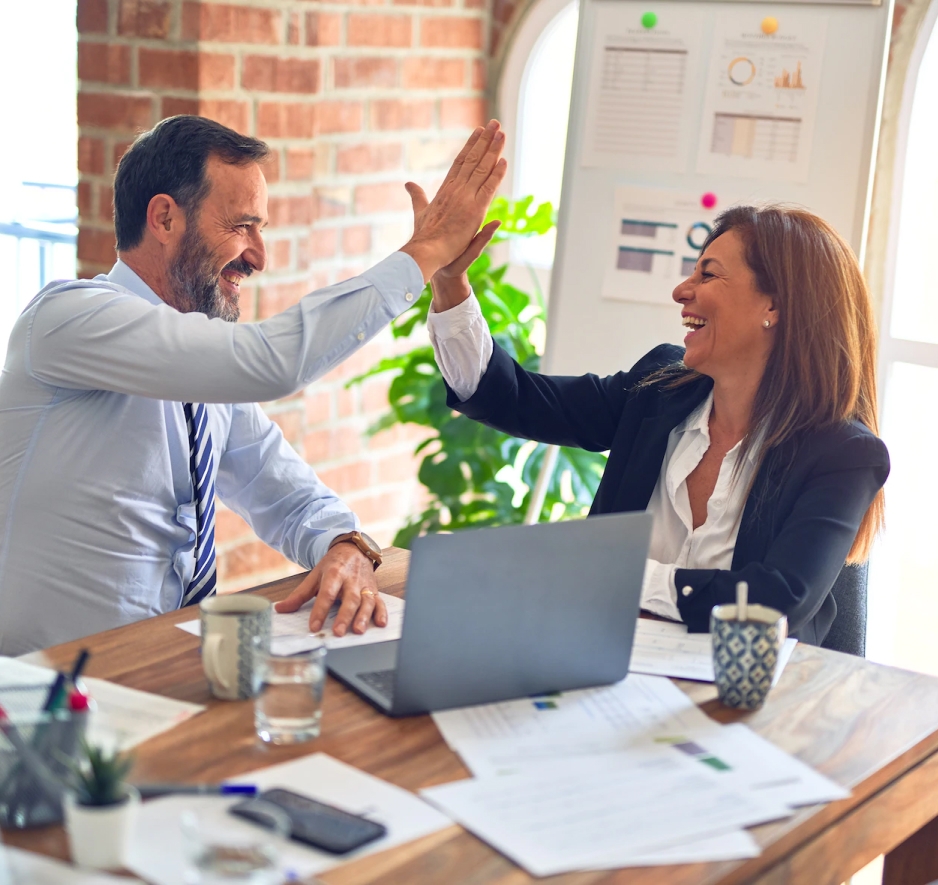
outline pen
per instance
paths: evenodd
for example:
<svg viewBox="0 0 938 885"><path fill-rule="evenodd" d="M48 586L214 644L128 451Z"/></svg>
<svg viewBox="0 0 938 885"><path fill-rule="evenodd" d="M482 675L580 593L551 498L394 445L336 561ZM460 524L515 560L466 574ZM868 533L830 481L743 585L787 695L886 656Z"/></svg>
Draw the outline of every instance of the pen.
<svg viewBox="0 0 938 885"><path fill-rule="evenodd" d="M257 785L250 784L174 784L169 783L165 784L143 784L136 787L142 798L154 798L160 796L172 794L222 795L247 795L252 796L258 793Z"/></svg>
<svg viewBox="0 0 938 885"><path fill-rule="evenodd" d="M42 708L42 712L49 712L55 710L58 706L60 698L63 692L66 676L60 672L57 672L55 677L49 688L46 698Z"/></svg>
<svg viewBox="0 0 938 885"><path fill-rule="evenodd" d="M69 678L72 685L74 686L76 682L80 677L90 655L89 649L85 648L80 651L73 665Z"/></svg>

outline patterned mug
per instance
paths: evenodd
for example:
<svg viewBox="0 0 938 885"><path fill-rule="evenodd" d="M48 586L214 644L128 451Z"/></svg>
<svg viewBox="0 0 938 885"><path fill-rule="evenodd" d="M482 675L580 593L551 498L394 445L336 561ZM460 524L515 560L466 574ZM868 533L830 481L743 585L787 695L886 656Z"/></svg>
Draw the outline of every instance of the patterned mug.
<svg viewBox="0 0 938 885"><path fill-rule="evenodd" d="M746 621L737 621L737 606L733 604L717 605L712 609L710 621L715 679L720 699L727 706L747 710L756 710L762 706L771 687L781 647L787 637L787 618L775 609L756 604L747 605Z"/></svg>
<svg viewBox="0 0 938 885"><path fill-rule="evenodd" d="M253 697L258 689L255 660L258 650L269 651L272 618L270 601L258 596L243 594L207 597L200 604L202 662L212 693L220 699L241 700Z"/></svg>

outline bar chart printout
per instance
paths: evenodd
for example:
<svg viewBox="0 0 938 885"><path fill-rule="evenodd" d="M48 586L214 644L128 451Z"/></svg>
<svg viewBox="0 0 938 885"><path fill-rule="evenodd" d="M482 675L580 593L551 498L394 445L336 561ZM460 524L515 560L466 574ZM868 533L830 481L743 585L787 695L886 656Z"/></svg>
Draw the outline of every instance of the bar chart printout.
<svg viewBox="0 0 938 885"><path fill-rule="evenodd" d="M771 34L761 33L757 14L725 14L718 18L705 100L697 172L774 180L807 181L820 81L827 17L816 13L788 11L779 30Z"/></svg>
<svg viewBox="0 0 938 885"><path fill-rule="evenodd" d="M584 166L670 171L685 171L689 146L686 109L696 58L695 15L686 13L670 22L664 13L652 32L640 27L640 8L631 2L600 10L593 53L582 162Z"/></svg>

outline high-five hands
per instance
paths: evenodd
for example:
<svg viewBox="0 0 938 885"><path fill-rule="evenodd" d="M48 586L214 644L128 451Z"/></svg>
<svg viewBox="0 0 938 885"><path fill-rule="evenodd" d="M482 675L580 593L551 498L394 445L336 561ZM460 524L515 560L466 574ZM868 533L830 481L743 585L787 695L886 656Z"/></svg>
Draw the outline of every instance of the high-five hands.
<svg viewBox="0 0 938 885"><path fill-rule="evenodd" d="M499 223L494 221L479 229L507 169L507 163L501 156L506 141L498 121L492 120L486 127L475 130L455 160L433 200L429 202L423 189L409 181L406 186L412 200L415 218L413 236L401 251L411 255L421 269L425 280L429 280L439 271L454 266L455 276L461 276L465 268L456 272L455 267L465 262L466 269L492 237Z"/></svg>

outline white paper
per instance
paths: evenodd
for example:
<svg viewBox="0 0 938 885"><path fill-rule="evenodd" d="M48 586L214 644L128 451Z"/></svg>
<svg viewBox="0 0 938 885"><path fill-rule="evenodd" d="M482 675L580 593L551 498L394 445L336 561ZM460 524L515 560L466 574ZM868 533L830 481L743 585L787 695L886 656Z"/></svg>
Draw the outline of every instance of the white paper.
<svg viewBox="0 0 938 885"><path fill-rule="evenodd" d="M285 876L290 871L302 878L357 858L382 851L446 828L452 821L411 793L342 763L323 753L318 753L283 764L262 769L230 781L256 784L261 791L279 786L383 823L388 829L388 835L348 854L338 857L292 841L281 842L281 867ZM171 796L143 803L133 836L128 868L155 885L177 885L184 881L184 844L179 822L181 814L188 810L222 820L226 827L257 833L255 826L228 814L227 809L238 800L231 797Z"/></svg>
<svg viewBox="0 0 938 885"><path fill-rule="evenodd" d="M613 210L606 229L608 239L601 296L607 299L646 303L673 307L672 290L693 273L700 249L711 230L717 214L733 204L736 196L723 189L713 192L718 202L710 209L701 204L706 192L625 186L615 188Z"/></svg>
<svg viewBox="0 0 938 885"><path fill-rule="evenodd" d="M716 23L697 162L697 173L801 182L808 179L828 17L823 14L788 7L778 14L778 31L767 36L760 26L769 9L734 10L720 14Z"/></svg>
<svg viewBox="0 0 938 885"><path fill-rule="evenodd" d="M432 715L445 740L478 778L514 772L543 760L614 752L628 747L654 745L657 739L704 733L719 727L668 679L635 674L612 686L574 691L438 712Z"/></svg>
<svg viewBox="0 0 938 885"><path fill-rule="evenodd" d="M753 837L745 830L737 830L731 832L688 840L682 844L654 850L648 853L637 852L629 859L632 866L652 866L723 861L758 857L761 853L761 849Z"/></svg>
<svg viewBox="0 0 938 885"><path fill-rule="evenodd" d="M614 868L639 864L638 858L660 848L683 845L690 839L728 832L789 815L788 809L766 797L730 790L712 772L672 755L650 754L640 762L627 757L588 757L521 774L464 781L423 790L422 794L484 840L538 877L580 869Z"/></svg>
<svg viewBox="0 0 938 885"><path fill-rule="evenodd" d="M684 172L690 150L689 113L703 19L700 12L683 6L673 10L662 4L657 7L658 21L653 29L642 28L641 18L648 8L635 3L598 4L595 11L595 34L591 59L584 139L581 163L587 167L626 168L631 172L660 171Z"/></svg>
<svg viewBox="0 0 938 885"><path fill-rule="evenodd" d="M204 710L204 705L180 701L122 686L110 681L84 676L82 680L96 707L89 720L87 734L89 743L107 748L129 749L179 724ZM55 679L55 671L11 658L0 657L0 685L48 685ZM38 712L34 706L28 709L21 704L14 707L9 700L15 695L4 694L0 687L0 703L7 707L10 714L26 714Z"/></svg>
<svg viewBox="0 0 938 885"><path fill-rule="evenodd" d="M309 630L309 613L313 605L312 599L294 613L272 613L271 651L276 654L285 655L295 654L323 644L328 650L390 641L400 639L404 612L404 600L384 593L378 593L388 609L388 623L383 629L371 623L364 634L349 633L341 637L333 636L332 629L338 610L338 604L331 610L321 630L313 635ZM200 621L197 619L176 624L177 627L195 636L200 636Z"/></svg>
<svg viewBox="0 0 938 885"><path fill-rule="evenodd" d="M139 879L114 876L105 873L85 871L64 863L24 850L0 844L0 885L143 885Z"/></svg>
<svg viewBox="0 0 938 885"><path fill-rule="evenodd" d="M714 682L711 635L707 634L690 634L684 624L639 618L637 624L630 664L630 672L709 682ZM772 685L777 684L797 644L797 640L789 637L781 648Z"/></svg>

